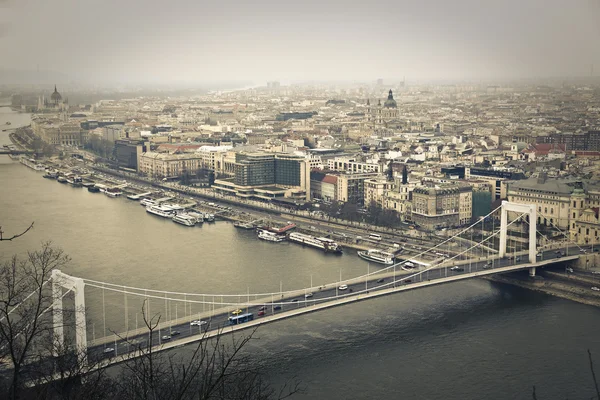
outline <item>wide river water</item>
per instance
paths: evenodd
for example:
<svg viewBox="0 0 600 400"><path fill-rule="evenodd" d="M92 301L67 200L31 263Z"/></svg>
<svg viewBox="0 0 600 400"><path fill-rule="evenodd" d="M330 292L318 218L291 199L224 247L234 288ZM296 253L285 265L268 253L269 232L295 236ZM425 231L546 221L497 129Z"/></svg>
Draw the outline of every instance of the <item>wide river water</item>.
<svg viewBox="0 0 600 400"><path fill-rule="evenodd" d="M586 351L590 348L600 366L600 309L506 285L480 280L471 280L389 296L278 322L260 328L246 350L253 357L267 362L265 373L276 386L295 376L302 382L306 392L293 397L299 399L372 399L385 397L411 399L531 399L531 386L536 385L539 399L590 399L594 392ZM311 280L316 285L365 274L367 263L352 254L328 256L318 251L287 243L274 244L257 240L253 232L237 230L225 221L190 229L147 214L137 203L124 198L113 199L49 180L5 156L0 156L0 224L7 237L35 221L34 229L16 241L0 243L0 258L5 260L12 255L39 248L41 242L51 240L73 258L63 271L81 277L132 286L196 293L227 294L273 292L308 287ZM94 335L100 336L103 329L121 329L124 323L123 297L106 293L103 307L101 290L90 288L86 294ZM0 129L27 124L30 117L0 107ZM133 299L128 299L130 328L141 305ZM9 143L8 132L0 132L0 145ZM198 305L192 312L202 311Z"/></svg>

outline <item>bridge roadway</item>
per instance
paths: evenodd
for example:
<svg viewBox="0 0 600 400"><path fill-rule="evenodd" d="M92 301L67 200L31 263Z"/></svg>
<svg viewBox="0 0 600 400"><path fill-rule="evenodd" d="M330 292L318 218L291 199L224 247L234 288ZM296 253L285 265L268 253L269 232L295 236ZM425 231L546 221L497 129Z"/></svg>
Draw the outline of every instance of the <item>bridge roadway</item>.
<svg viewBox="0 0 600 400"><path fill-rule="evenodd" d="M560 262L577 260L582 250L578 247L544 250L534 265L528 262L526 255L520 255L521 260L515 263L514 259L493 257L479 261L459 262L463 270L451 271L451 264L433 268L426 272L415 271L403 276L407 272L400 270L374 274L368 281L346 280L348 289L340 290L338 284L315 291L312 297L306 299L303 294L306 290L297 291L297 296L277 299L273 302L243 304L239 306L243 311L253 313L254 320L237 325L229 325L230 311L237 308L236 306L220 309L201 326L192 326L188 321L170 326L164 326L153 334L152 340L153 352L182 346L202 339L236 331L295 316L353 302L413 289L498 273L510 272L548 265ZM148 331L134 335L130 335L128 340L107 337L104 343L92 345L87 349L90 361L98 362L101 367L136 357L138 348L148 348ZM258 313L261 307L265 307L265 315L259 317ZM170 335L172 339L162 340L164 335ZM581 246L583 250L590 251L588 246Z"/></svg>

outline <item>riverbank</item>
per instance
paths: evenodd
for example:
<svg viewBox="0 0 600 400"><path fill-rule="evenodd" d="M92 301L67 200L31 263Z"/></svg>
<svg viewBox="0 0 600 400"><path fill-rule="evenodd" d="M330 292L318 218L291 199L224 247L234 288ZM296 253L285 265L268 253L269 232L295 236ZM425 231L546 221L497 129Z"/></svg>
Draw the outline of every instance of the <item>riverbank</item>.
<svg viewBox="0 0 600 400"><path fill-rule="evenodd" d="M590 289L593 283L589 283L589 287L581 286L582 281L575 275L571 275L567 278L559 276L560 274L549 271L541 271L540 275L534 279L527 277L519 276L515 274L497 275L484 278L490 281L507 284L543 293L583 304L600 307L600 292L593 291ZM595 285L600 286L600 278L598 278ZM566 278L571 281L565 281Z"/></svg>

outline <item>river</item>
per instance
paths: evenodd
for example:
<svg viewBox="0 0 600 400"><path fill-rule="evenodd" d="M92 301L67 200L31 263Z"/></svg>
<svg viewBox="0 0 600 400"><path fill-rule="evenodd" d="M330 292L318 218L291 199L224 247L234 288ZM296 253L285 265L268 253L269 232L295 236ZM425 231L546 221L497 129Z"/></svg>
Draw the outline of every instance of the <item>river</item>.
<svg viewBox="0 0 600 400"><path fill-rule="evenodd" d="M594 392L586 351L588 347L595 355L600 366L600 309L510 286L479 280L469 280L380 298L281 321L260 328L246 349L254 358L267 361L266 376L277 385L295 376L307 390L295 399L365 399L385 397L411 399L530 399L532 386L536 385L539 399L590 398ZM5 156L0 156L0 225L7 236L35 222L35 228L17 241L0 243L0 257L4 260L11 255L39 247L41 242L51 240L73 258L65 272L82 277L127 285L177 291L236 294L290 290L325 283L360 275L366 272L367 263L353 255L327 256L318 251L288 243L273 244L257 240L253 232L237 230L225 221L190 229L147 214L137 203L123 198L113 199L49 180ZM99 322L105 313L107 323L95 322L92 327L96 336L104 329L119 329L125 324L122 311L123 299L107 292L104 307L99 289L90 289L86 293L90 315ZM12 128L29 123L29 117L0 107L0 126L10 119ZM129 298L129 325L141 306ZM8 132L0 132L0 145L9 143Z"/></svg>

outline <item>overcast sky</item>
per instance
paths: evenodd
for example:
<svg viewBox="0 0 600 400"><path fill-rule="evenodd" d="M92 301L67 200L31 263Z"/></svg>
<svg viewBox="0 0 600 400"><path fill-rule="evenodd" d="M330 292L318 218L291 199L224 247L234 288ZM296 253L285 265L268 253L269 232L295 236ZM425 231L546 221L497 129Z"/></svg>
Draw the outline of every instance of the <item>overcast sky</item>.
<svg viewBox="0 0 600 400"><path fill-rule="evenodd" d="M283 83L312 80L402 80L473 80L496 78L567 76L590 76L591 63L595 64L596 75L600 75L600 0L366 0L362 1L213 0L0 0L0 69L37 69L65 72L70 78L97 81L161 83L249 80L263 85L266 80L279 80Z"/></svg>

